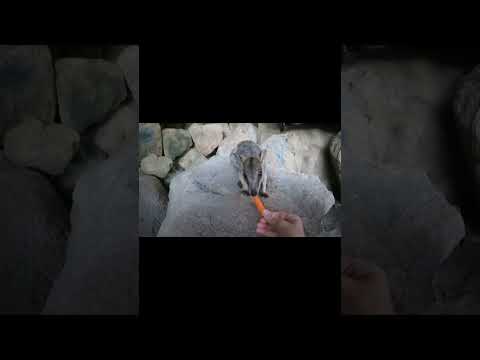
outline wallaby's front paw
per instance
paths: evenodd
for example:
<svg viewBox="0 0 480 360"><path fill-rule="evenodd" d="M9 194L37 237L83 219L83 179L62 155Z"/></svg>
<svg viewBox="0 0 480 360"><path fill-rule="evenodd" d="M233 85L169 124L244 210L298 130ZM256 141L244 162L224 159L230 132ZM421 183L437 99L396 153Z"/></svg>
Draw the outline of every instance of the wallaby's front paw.
<svg viewBox="0 0 480 360"><path fill-rule="evenodd" d="M266 192L261 192L258 194L262 197L264 197L268 198L269 196L270 195Z"/></svg>
<svg viewBox="0 0 480 360"><path fill-rule="evenodd" d="M240 190L241 194L248 196L250 196L249 192L245 190L241 190L241 192Z"/></svg>

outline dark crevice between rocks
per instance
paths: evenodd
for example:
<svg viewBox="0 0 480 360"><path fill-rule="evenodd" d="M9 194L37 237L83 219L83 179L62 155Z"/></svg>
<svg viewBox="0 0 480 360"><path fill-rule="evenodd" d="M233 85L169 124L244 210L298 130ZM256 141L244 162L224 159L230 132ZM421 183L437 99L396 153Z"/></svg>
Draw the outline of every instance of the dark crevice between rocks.
<svg viewBox="0 0 480 360"><path fill-rule="evenodd" d="M328 159L327 164L327 173L329 179L331 179L331 189L329 189L333 194L335 198L336 202L342 203L341 202L341 181L340 177L336 174L336 170L335 168L334 161L331 156L327 153L326 155ZM327 152L329 152L329 149L327 148Z"/></svg>
<svg viewBox="0 0 480 360"><path fill-rule="evenodd" d="M207 158L208 159L209 159L216 155L218 150L218 146L212 153L206 156Z"/></svg>

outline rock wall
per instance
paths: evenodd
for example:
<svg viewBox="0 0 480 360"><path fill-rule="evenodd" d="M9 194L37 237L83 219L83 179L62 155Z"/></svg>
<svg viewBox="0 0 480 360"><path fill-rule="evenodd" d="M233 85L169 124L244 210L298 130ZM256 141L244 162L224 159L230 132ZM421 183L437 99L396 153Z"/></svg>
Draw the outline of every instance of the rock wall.
<svg viewBox="0 0 480 360"><path fill-rule="evenodd" d="M342 253L374 262L386 271L393 297L395 310L400 313L473 313L478 310L479 299L475 265L471 262L477 250L470 239L479 212L470 212L468 205L477 189L475 172L478 137L475 131L475 118L479 108L478 69L465 73L465 68L445 64L413 54L408 57L353 60L341 70L341 104L343 153L342 180L343 214L348 219L343 226ZM333 141L330 149L335 153Z"/></svg>
<svg viewBox="0 0 480 360"><path fill-rule="evenodd" d="M0 45L0 181L1 185L0 218L1 243L0 260L0 313L107 314L136 314L138 309L138 174L136 170L137 154L136 136L139 107L139 46L89 47Z"/></svg>

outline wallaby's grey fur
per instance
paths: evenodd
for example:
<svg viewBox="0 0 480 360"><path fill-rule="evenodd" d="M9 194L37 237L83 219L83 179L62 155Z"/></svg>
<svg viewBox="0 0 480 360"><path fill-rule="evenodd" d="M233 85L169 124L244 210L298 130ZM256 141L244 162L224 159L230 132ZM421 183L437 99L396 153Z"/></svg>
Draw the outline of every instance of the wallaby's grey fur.
<svg viewBox="0 0 480 360"><path fill-rule="evenodd" d="M261 150L259 146L253 141L248 140L240 142L230 155L230 159L234 167L238 172L239 176L239 180L238 184L242 193L252 196L259 195L265 197L269 196L266 190L267 182L267 173L265 163L265 158L266 150Z"/></svg>

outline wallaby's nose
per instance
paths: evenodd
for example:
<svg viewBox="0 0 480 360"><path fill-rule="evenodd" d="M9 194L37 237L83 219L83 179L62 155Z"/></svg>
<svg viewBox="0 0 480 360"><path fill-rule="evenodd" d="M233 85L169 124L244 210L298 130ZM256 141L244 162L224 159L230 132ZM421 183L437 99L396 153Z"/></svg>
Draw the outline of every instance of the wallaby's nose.
<svg viewBox="0 0 480 360"><path fill-rule="evenodd" d="M255 190L251 190L251 194L252 196L256 196L257 195L257 191Z"/></svg>

